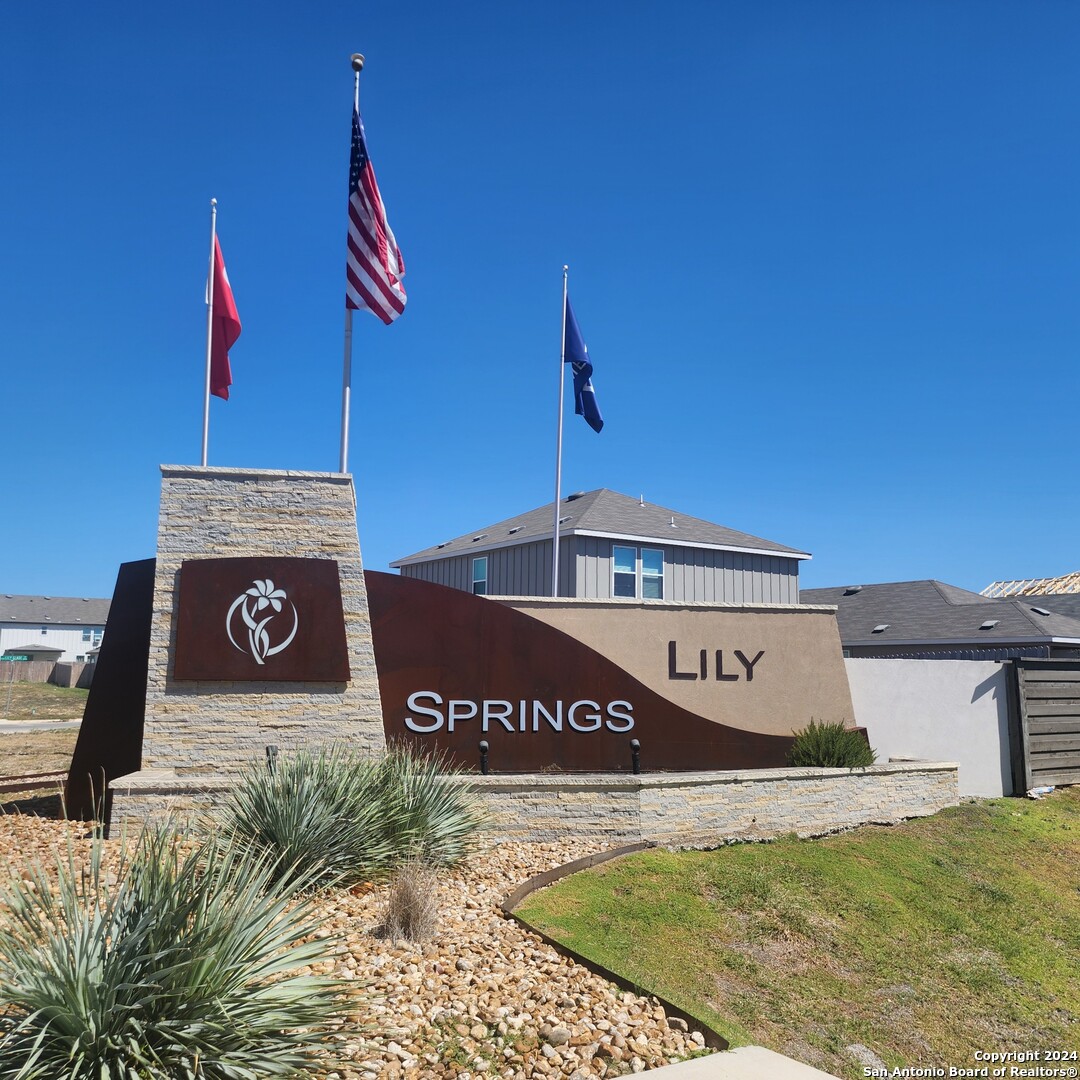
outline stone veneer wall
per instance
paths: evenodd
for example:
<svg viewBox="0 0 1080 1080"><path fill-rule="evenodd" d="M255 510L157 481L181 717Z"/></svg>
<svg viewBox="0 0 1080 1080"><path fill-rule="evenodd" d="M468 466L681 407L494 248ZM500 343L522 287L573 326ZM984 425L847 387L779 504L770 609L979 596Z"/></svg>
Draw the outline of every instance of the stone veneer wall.
<svg viewBox="0 0 1080 1080"><path fill-rule="evenodd" d="M537 841L574 836L609 841L612 845L645 841L681 847L710 847L731 840L764 839L793 832L805 837L869 823L892 823L907 818L932 814L959 801L956 763L916 763L875 765L862 770L830 769L770 769L688 774L656 774L614 778L599 776L474 777L469 779L482 794L493 816L493 832L502 839Z"/></svg>
<svg viewBox="0 0 1080 1080"><path fill-rule="evenodd" d="M375 754L385 746L381 708L357 528L355 495L351 476L345 474L173 466L162 466L162 487L142 762L144 769L171 769L180 774L232 774L249 760L261 758L266 744L277 744L283 749L342 740ZM173 613L180 564L185 558L286 556L334 559L338 561L352 679L348 684L190 682L173 680L171 658L176 635Z"/></svg>
<svg viewBox="0 0 1080 1080"><path fill-rule="evenodd" d="M678 847L712 847L731 840L765 839L788 833L811 836L869 823L891 823L936 812L958 803L957 764L920 762L879 765L856 771L833 769L779 769L687 774L670 773L633 776L588 775L462 776L458 780L478 790L491 815L490 839L502 841L547 841L568 837L594 840L612 845L649 841ZM226 778L197 782L164 771L136 774L113 781L113 823L137 824L150 817L200 815L220 803L231 784Z"/></svg>

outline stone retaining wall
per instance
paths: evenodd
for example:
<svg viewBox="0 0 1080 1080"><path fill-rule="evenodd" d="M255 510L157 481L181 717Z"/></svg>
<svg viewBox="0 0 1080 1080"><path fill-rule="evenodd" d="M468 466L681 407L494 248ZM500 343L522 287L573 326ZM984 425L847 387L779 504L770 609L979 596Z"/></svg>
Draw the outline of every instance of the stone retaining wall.
<svg viewBox="0 0 1080 1080"><path fill-rule="evenodd" d="M712 847L730 840L770 838L792 832L808 837L868 823L891 823L936 812L959 801L956 763L918 763L879 764L862 770L822 769L776 769L705 773L626 776L591 775L463 776L459 779L479 792L490 810L492 839L508 841L547 841L568 837L596 840L612 846L647 841L679 847ZM205 812L221 801L233 781L223 777L194 781L166 770L146 770L113 781L113 822L131 824L170 813L181 817Z"/></svg>
<svg viewBox="0 0 1080 1080"><path fill-rule="evenodd" d="M502 838L535 842L566 836L594 838L615 844L649 841L681 847L707 847L735 839L763 839L793 832L803 836L818 835L866 823L891 823L907 818L932 814L959 801L956 763L917 763L875 765L861 770L777 769L685 774L660 774L623 777L532 776L528 777L475 777L470 780L484 795L494 819L493 830Z"/></svg>

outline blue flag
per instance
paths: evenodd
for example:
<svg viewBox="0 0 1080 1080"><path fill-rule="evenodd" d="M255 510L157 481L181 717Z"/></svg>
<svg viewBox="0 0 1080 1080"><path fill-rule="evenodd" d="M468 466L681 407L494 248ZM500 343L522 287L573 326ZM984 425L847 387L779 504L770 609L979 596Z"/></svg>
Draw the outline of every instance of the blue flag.
<svg viewBox="0 0 1080 1080"><path fill-rule="evenodd" d="M591 379L593 372L593 367L588 356L588 352L567 296L565 316L564 362L572 364L575 402L575 413L584 417L593 430L599 433L604 423L597 404L595 392Z"/></svg>

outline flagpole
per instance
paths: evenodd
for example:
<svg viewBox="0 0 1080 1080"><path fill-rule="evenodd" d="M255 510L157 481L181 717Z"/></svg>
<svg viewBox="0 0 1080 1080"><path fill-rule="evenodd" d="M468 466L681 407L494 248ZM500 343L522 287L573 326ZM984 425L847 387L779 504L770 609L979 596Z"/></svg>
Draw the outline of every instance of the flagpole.
<svg viewBox="0 0 1080 1080"><path fill-rule="evenodd" d="M344 473L348 471L348 450L351 395L352 341L352 308L346 303L344 330L344 347L341 434L339 472ZM351 65L354 71L354 111L359 112L359 88L360 74L364 65L364 56L358 52L351 56Z"/></svg>
<svg viewBox="0 0 1080 1080"><path fill-rule="evenodd" d="M561 468L563 425L563 408L565 369L565 352L568 266L564 264L563 273L562 335L560 348L558 422L557 427L557 448L556 463L553 538L552 597L558 597L559 547L559 527L561 492Z"/></svg>
<svg viewBox="0 0 1080 1080"><path fill-rule="evenodd" d="M341 435L339 473L346 473L348 460L349 417L350 409L351 387L352 320L352 308L346 308L344 334L344 352L342 404Z"/></svg>
<svg viewBox="0 0 1080 1080"><path fill-rule="evenodd" d="M211 198L211 221L207 294L207 329L204 400L202 439L201 466L205 468L208 462L208 437L211 379L211 368L214 292L216 223L217 205L216 198Z"/></svg>

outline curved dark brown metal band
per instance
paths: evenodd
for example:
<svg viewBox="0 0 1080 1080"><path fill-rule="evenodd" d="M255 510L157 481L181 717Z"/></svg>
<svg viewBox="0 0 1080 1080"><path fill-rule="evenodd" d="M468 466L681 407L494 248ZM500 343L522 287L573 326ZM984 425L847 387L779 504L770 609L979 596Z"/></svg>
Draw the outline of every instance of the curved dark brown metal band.
<svg viewBox="0 0 1080 1080"><path fill-rule="evenodd" d="M367 570L365 576L387 739L445 753L456 767L476 770L478 739L488 742L490 772L500 774L526 774L556 767L565 772L632 773L631 737L640 740L641 766L647 772L782 767L793 739L743 728L733 713L726 724L691 712L642 683L634 675L584 643L534 617L481 596L420 580ZM481 700L493 700L516 711L485 726L482 716L452 725L435 720L433 729L410 727L410 695L422 690L426 703L461 699L476 708ZM568 705L578 697L589 698L596 714L589 731L536 721L524 732L525 714L537 701L552 709L557 698ZM633 707L630 723L601 724L600 713L610 703Z"/></svg>
<svg viewBox="0 0 1080 1080"><path fill-rule="evenodd" d="M661 1005L667 1015L683 1020L691 1031L700 1031L707 1047L716 1050L728 1050L730 1045L726 1039L702 1021L654 992L595 962L578 952L553 939L532 925L513 910L530 894L569 875L616 858L642 851L656 846L655 842L641 842L590 855L559 866L530 878L507 896L498 908L504 917L512 919L557 952L624 990L653 998Z"/></svg>

